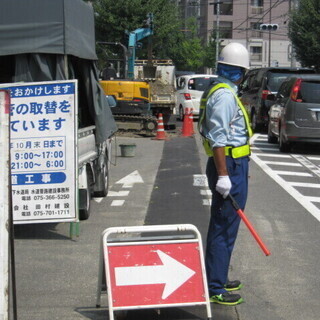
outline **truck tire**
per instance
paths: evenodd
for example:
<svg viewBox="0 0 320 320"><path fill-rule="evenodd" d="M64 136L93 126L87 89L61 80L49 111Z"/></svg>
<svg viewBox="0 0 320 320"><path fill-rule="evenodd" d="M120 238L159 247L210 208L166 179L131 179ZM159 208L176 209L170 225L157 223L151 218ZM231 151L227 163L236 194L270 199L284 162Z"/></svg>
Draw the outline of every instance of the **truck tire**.
<svg viewBox="0 0 320 320"><path fill-rule="evenodd" d="M90 204L92 196L92 175L90 174L90 170L87 166L86 171L86 177L85 182L83 186L79 191L79 220L86 220L89 218L90 214L91 206Z"/></svg>
<svg viewBox="0 0 320 320"><path fill-rule="evenodd" d="M109 173L107 161L108 161L106 158L106 163L104 164L103 171L98 175L97 180L99 181L95 182L100 186L100 190L95 191L94 193L94 197L104 197L107 195L109 186Z"/></svg>
<svg viewBox="0 0 320 320"><path fill-rule="evenodd" d="M89 218L90 214L90 210L91 206L90 207L91 197L89 188L86 189L80 189L79 192L79 220L86 220Z"/></svg>

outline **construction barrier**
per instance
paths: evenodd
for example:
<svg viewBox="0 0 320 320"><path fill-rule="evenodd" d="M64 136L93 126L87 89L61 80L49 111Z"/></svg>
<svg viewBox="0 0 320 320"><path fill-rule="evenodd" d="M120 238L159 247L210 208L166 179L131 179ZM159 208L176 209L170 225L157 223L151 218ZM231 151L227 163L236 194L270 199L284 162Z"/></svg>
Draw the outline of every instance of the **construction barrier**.
<svg viewBox="0 0 320 320"><path fill-rule="evenodd" d="M206 306L207 316L211 320L211 313L209 296L207 284L201 235L195 226L190 224L180 225L163 225L120 227L109 228L103 231L101 244L100 255L97 297L96 306L100 308L102 291L106 292L108 296L109 319L114 320L114 312L123 312L127 310L136 310L146 308L155 308L155 309L181 306L186 307L192 307L202 305Z"/></svg>

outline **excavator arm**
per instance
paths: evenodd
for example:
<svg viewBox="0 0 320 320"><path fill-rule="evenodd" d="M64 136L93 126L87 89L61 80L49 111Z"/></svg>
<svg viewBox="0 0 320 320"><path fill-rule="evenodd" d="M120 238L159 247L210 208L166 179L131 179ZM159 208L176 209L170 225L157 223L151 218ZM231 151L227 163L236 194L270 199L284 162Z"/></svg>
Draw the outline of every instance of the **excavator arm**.
<svg viewBox="0 0 320 320"><path fill-rule="evenodd" d="M136 57L135 52L137 44L137 42L143 39L152 35L153 35L153 14L149 12L147 22L148 27L146 28L140 28L130 32L129 37L128 51L129 55L128 62L128 76L129 80L134 78L134 73L135 55Z"/></svg>

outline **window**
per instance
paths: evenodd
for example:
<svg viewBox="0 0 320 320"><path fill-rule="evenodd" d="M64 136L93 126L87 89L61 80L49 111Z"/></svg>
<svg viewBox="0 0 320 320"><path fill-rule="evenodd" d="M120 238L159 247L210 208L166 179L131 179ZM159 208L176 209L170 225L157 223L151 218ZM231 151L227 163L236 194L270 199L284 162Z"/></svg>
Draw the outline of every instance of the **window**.
<svg viewBox="0 0 320 320"><path fill-rule="evenodd" d="M181 77L183 78L177 78L176 82L177 88L178 89L183 89L185 85L186 80L184 79L186 78Z"/></svg>
<svg viewBox="0 0 320 320"><path fill-rule="evenodd" d="M263 12L263 0L251 0L251 13L254 14L262 14Z"/></svg>
<svg viewBox="0 0 320 320"><path fill-rule="evenodd" d="M230 39L232 38L232 35L233 23L228 21L220 21L219 26L219 38ZM216 22L214 22L214 29L216 32Z"/></svg>
<svg viewBox="0 0 320 320"><path fill-rule="evenodd" d="M193 78L189 80L188 85L188 89L191 90L205 91L211 84L215 79L214 77L200 77L196 78Z"/></svg>
<svg viewBox="0 0 320 320"><path fill-rule="evenodd" d="M219 15L232 15L233 13L233 0L224 0L219 6L220 10ZM217 15L217 4L214 4L214 15Z"/></svg>
<svg viewBox="0 0 320 320"><path fill-rule="evenodd" d="M320 103L320 83L315 81L302 81L300 91L301 89L301 97L303 102L308 103Z"/></svg>
<svg viewBox="0 0 320 320"><path fill-rule="evenodd" d="M251 61L262 61L262 47L260 46L251 46L250 49L250 57Z"/></svg>

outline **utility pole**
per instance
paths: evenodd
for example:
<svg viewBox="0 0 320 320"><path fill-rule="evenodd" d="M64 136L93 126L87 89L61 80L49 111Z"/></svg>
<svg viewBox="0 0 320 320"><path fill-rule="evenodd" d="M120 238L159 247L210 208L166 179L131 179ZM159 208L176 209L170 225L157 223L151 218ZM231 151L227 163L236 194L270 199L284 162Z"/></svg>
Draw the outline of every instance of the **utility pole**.
<svg viewBox="0 0 320 320"><path fill-rule="evenodd" d="M271 30L269 30L269 46L268 50L269 48L268 57L268 67L272 66L271 65ZM270 1L269 17L269 24L271 24L272 15L271 12L272 11L271 8L271 0Z"/></svg>
<svg viewBox="0 0 320 320"><path fill-rule="evenodd" d="M216 28L216 63L215 70L217 70L217 66L219 54L219 50L220 34L219 30L220 26L219 16L220 14L220 3L223 3L220 1L216 1L217 11Z"/></svg>

